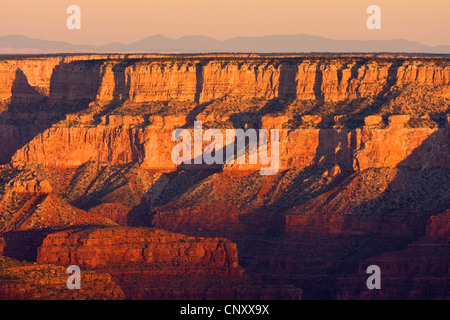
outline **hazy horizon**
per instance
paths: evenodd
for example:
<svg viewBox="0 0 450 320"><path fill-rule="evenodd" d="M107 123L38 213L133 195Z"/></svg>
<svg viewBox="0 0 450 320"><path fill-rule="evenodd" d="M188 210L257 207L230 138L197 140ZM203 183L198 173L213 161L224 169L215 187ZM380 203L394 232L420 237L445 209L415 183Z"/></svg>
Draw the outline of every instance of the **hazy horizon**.
<svg viewBox="0 0 450 320"><path fill-rule="evenodd" d="M99 46L99 47L115 43L120 43L125 45L129 45L144 39L160 36L166 38L173 40L179 40L184 38L193 37L204 37L223 42L226 41L238 38L259 38L275 36L308 36L322 38L327 40L360 41L365 41L365 39L344 39L330 38L315 34L272 34L253 36L237 36L223 39L219 39L203 34L187 34L182 36L176 37L171 37L167 35L163 34L152 34L136 40L130 42L114 41L106 43L97 44L89 43L77 43L59 39L51 39L32 37L22 34L1 34L0 32L0 37L15 36L23 36L31 39L49 41L63 42L74 45ZM449 44L428 45L424 43L419 41L406 39L402 38L393 38L391 39L371 39L366 41L393 41L397 40L401 41L405 40L406 41L416 42L420 44L432 47L446 46L450 46Z"/></svg>
<svg viewBox="0 0 450 320"><path fill-rule="evenodd" d="M61 41L77 44L100 45L116 42L128 44L153 35L162 35L176 40L184 36L201 35L220 40L243 36L291 35L304 34L339 40L386 40L401 39L418 42L430 46L450 45L449 33L450 29L450 19L446 16L450 10L450 2L446 0L430 0L426 2L415 0L399 0L394 2L385 0L370 1L362 0L346 0L339 2L328 0L315 1L311 0L300 1L286 0L275 1L261 0L230 0L225 5L204 0L192 0L188 2L179 0L151 1L130 0L126 2L119 0L99 0L94 2L86 0L69 1L65 0L43 0L38 2L29 0L20 0L2 5L0 16L0 35L23 35L33 38L54 41ZM67 30L66 25L67 14L66 8L73 3L81 7L82 30ZM373 4L380 6L382 18L382 30L367 30L366 21L369 16L366 12L367 7Z"/></svg>

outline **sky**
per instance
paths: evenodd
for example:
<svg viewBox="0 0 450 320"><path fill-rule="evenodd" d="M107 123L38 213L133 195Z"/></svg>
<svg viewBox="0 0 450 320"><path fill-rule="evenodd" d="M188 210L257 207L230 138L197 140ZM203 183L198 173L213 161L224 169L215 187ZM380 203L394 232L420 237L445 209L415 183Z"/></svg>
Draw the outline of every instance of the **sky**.
<svg viewBox="0 0 450 320"><path fill-rule="evenodd" d="M450 0L255 0L165 0L161 1L143 0L2 0L0 15L0 35L24 35L38 39L65 41L77 44L86 44L101 45L116 41L128 44L149 36L159 34L174 38L190 35L205 35L216 39L223 40L238 36L258 36L278 34L310 34L334 39L357 40L374 40L403 39L415 41L428 45L450 45ZM66 12L68 5L78 5L81 9L81 30L69 30L66 26L66 21L69 16ZM381 30L369 30L366 26L366 21L369 16L366 12L368 5L378 5L381 9Z"/></svg>

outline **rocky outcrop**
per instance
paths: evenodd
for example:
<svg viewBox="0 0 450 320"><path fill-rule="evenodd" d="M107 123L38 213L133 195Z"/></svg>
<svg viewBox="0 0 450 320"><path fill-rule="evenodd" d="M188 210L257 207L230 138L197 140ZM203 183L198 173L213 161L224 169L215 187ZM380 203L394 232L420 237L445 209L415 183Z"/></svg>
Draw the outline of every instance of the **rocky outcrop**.
<svg viewBox="0 0 450 320"><path fill-rule="evenodd" d="M0 221L0 232L4 232L30 230L40 230L50 228L62 228L78 226L95 225L115 225L115 223L108 218L92 213L88 213L69 204L64 200L52 193L45 193L41 191L36 192L27 190L19 189L16 191L9 191L1 197L0 209L2 214ZM16 192L22 192L18 195Z"/></svg>
<svg viewBox="0 0 450 320"><path fill-rule="evenodd" d="M0 283L0 300L118 300L126 298L123 292L112 280L109 274L99 273L92 271L82 271L81 289L77 290L69 290L66 283L69 276L64 267L49 265L33 264L20 262L0 257L0 276L2 280Z"/></svg>
<svg viewBox="0 0 450 320"><path fill-rule="evenodd" d="M280 149L280 170L296 167L304 168L320 160L321 163L338 163L343 167L361 171L368 168L387 167L396 167L400 162L404 166L415 168L446 167L449 163L448 129L440 128L414 128L406 127L407 119L402 116L391 116L389 120L389 125L384 128L372 127L381 121L369 116L363 129L335 129L331 128L279 129ZM176 166L171 159L172 148L179 142L171 142L171 135L176 126L182 123L177 121L168 128L161 128L156 124L149 124L143 127L130 120L125 125L125 117L113 121L110 116L108 121L109 125L87 126L73 126L62 124L52 127L36 137L14 155L13 161L16 165L28 163L41 163L53 166L68 167L76 167L88 161L105 162L112 164L141 163L142 167L149 169L174 170ZM425 141L428 149L421 155L417 154L413 157L409 157L413 151L420 147ZM303 116L304 123L320 123L322 120L316 116ZM235 166L230 168L248 170L248 166ZM265 120L264 125L270 128L274 125ZM261 165L252 168L257 171ZM225 129L222 136L226 136ZM194 155L192 147L192 159Z"/></svg>
<svg viewBox="0 0 450 320"><path fill-rule="evenodd" d="M275 97L294 96L301 100L342 101L376 96L389 90L395 86L400 87L412 84L427 87L439 87L441 96L449 98L450 70L448 65L425 59L371 59L359 57L353 58L299 58L293 59L249 58L206 58L196 57L179 59L163 57L159 59L149 56L139 56L135 59L125 59L119 55L101 55L3 60L0 69L0 76L3 80L0 90L0 99L26 98L26 94L34 93L58 102L85 99L97 100L128 99L135 102L164 101L170 100L206 102L228 96L232 96L242 99L271 99ZM22 90L21 84L31 88L30 92Z"/></svg>
<svg viewBox="0 0 450 320"><path fill-rule="evenodd" d="M12 191L23 194L31 194L35 195L44 194L48 194L52 192L52 188L48 180L42 180L37 177L35 172L26 172L26 171L16 176L10 181L7 183L6 187Z"/></svg>
<svg viewBox="0 0 450 320"><path fill-rule="evenodd" d="M241 127L253 124L265 128L280 128L281 150L280 169L308 166L314 158L324 156L317 152L328 147L322 143L324 137L331 138L327 152L332 157L345 157L346 167L394 166L431 135L442 136L441 128L432 127L408 128L410 114L392 116L384 128L381 119L374 115L366 118L366 130L348 130L352 121L361 121L361 116L337 119L341 102L360 104L366 98L369 111L348 111L366 114L385 100L395 101L401 92L412 91L406 98L426 96L438 100L425 106L416 101L412 105L419 104L413 112L415 117L433 110L443 112L450 90L450 68L445 60L409 59L405 60L355 57L345 58L219 58L147 58L125 59L119 56L103 56L99 55L11 60L1 61L0 76L4 80L0 89L0 98L6 111L0 116L5 124L0 124L0 138L6 142L2 147L1 162L6 163L13 157L15 163L44 163L54 166L78 166L87 161L97 161L115 164L139 162L144 168L170 170L175 168L170 158L173 145L170 138L173 129L190 126L193 118L226 128ZM314 108L331 115L308 114L301 108L306 108L305 101L313 101L330 107ZM51 117L40 112L38 105L49 105L56 113ZM362 148L354 161L349 159L348 153L357 152ZM385 108L394 110L398 107L387 104ZM24 108L30 112L16 112ZM395 155L389 146L395 147ZM304 141L305 146L297 146Z"/></svg>
<svg viewBox="0 0 450 320"><path fill-rule="evenodd" d="M251 98L262 99L271 99L279 95L280 67L269 63L262 63L234 61L213 61L202 67L202 88L200 98L200 103L222 98L228 95L240 98L253 99Z"/></svg>
<svg viewBox="0 0 450 320"><path fill-rule="evenodd" d="M74 264L91 268L115 264L124 264L136 262L150 263L191 264L203 264L210 268L225 269L229 272L239 272L236 245L224 239L212 238L192 238L177 234L172 234L166 231L137 228L107 228L77 232L70 231L51 234L45 239L38 251L37 262L64 265Z"/></svg>
<svg viewBox="0 0 450 320"><path fill-rule="evenodd" d="M58 232L47 236L38 250L37 261L59 265L76 264L83 268L94 269L111 274L113 279L123 290L129 299L263 299L267 298L290 299L301 300L302 290L295 287L279 285L274 286L261 284L249 278L238 264L237 249L235 244L225 239L189 237L160 230L139 228L120 228L90 229L83 231Z"/></svg>
<svg viewBox="0 0 450 320"><path fill-rule="evenodd" d="M448 167L449 159L449 132L447 129L427 128L404 128L404 121L395 123L390 122L388 129L370 129L370 127L366 127L362 130L356 132L357 138L357 143L361 147L355 150L354 155L353 166L355 170L364 170L370 168L374 168L389 167L393 168L400 164L407 167L416 168ZM390 117L389 121L396 121L394 117ZM422 149L424 152L417 152Z"/></svg>
<svg viewBox="0 0 450 320"><path fill-rule="evenodd" d="M126 76L128 80L129 91L127 93L131 101L139 103L149 101L165 101L169 100L186 101L193 101L196 99L197 87L197 63L195 60L187 62L175 62L155 63L141 62L134 65L126 70Z"/></svg>
<svg viewBox="0 0 450 320"><path fill-rule="evenodd" d="M450 66L447 58L423 58L352 56L218 56L81 55L76 56L5 59L0 62L0 156L0 211L0 228L4 256L66 266L72 264L110 274L128 298L142 299L329 298L366 298L370 296L359 287L367 263L380 263L392 286L379 297L420 298L444 298L447 286L448 216L449 144ZM260 175L261 164L193 165L175 165L170 156L175 143L170 137L175 129L186 128L192 136L194 121L202 121L204 130L217 127L225 138L227 129L279 129L279 170L273 175Z"/></svg>

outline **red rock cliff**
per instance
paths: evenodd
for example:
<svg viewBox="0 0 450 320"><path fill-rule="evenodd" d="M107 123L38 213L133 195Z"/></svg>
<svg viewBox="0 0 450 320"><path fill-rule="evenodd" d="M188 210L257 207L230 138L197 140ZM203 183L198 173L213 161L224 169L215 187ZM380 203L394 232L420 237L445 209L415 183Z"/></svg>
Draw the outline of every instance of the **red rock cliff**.
<svg viewBox="0 0 450 320"><path fill-rule="evenodd" d="M77 232L63 232L51 234L45 239L38 251L37 262L64 265L69 265L73 264L90 267L96 267L114 264L123 264L136 262L155 263L176 263L204 264L212 268L238 268L236 245L224 239L192 238L160 230L124 228L106 228Z"/></svg>

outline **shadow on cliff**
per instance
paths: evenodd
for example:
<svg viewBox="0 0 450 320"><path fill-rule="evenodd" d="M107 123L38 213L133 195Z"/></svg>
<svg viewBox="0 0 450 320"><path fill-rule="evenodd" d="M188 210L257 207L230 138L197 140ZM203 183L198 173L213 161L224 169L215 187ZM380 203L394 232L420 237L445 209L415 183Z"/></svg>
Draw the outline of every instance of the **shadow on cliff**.
<svg viewBox="0 0 450 320"><path fill-rule="evenodd" d="M331 140L328 132L321 130L319 134L319 143L313 165L304 169L292 183L290 189L271 205L262 208L251 214L240 216L240 221L245 227L244 233L253 236L245 237L237 235L221 235L237 243L241 265L252 275L256 277L263 275L266 280L276 284L278 279L270 274L290 274L294 280L290 283L302 287L306 299L330 299L336 297L335 282L337 275L352 274L356 271L360 262L383 253L401 250L422 236L429 218L437 208L448 208L450 204L450 192L448 188L450 177L450 170L444 167L450 160L448 153L450 137L448 129L440 129L432 134L404 160L397 165L395 178L390 182L386 190L375 198L351 209L347 212L325 212L326 217L320 216L310 221L311 225L305 225L304 230L311 229L309 233L284 233L285 214L289 209L310 201L314 202L315 197L328 192L325 201L319 201L313 206L321 213L329 202L344 204L349 202L348 195L340 192L360 173L351 170L352 152L355 148L353 137L351 148L347 150L342 149L342 156L335 155L333 150L346 140L344 136ZM312 193L305 193L313 184L315 179L320 179L321 173L332 164L338 164L344 171L330 184L314 190ZM326 226L330 218L328 214L332 216L337 214L343 216L341 233L328 233ZM303 278L301 273L297 274L296 268L312 267L314 261L318 261L311 274ZM305 246L292 248L288 254L284 247L287 243L304 243ZM270 253L274 255L271 259L280 260L270 267L264 262ZM298 254L298 259L292 257L292 250ZM310 256L306 261L301 261L304 255ZM387 178L381 172L377 178ZM320 234L321 225L323 223L324 233ZM260 263L255 263L255 253L258 258ZM365 289L365 282L360 285Z"/></svg>
<svg viewBox="0 0 450 320"><path fill-rule="evenodd" d="M16 68L15 76L11 90L11 97L10 101L6 106L6 110L0 115L3 119L7 119L6 123L13 125L21 129L16 130L16 136L12 137L6 137L6 139L14 139L15 148L13 149L3 151L8 153L4 159L9 159L5 162L9 162L16 151L22 147L40 132L44 131L47 126L40 127L35 115L36 111L42 109L47 102L48 97L38 92L35 88L30 85L26 76L20 68Z"/></svg>
<svg viewBox="0 0 450 320"><path fill-rule="evenodd" d="M316 283L322 282L321 288L316 287L305 278L295 283L304 289L305 297L314 299L331 298L336 298L336 291L335 281L338 276L353 274L357 272L359 264L368 258L375 257L383 253L396 252L405 248L423 235L429 217L434 214L438 208L448 208L450 204L450 192L448 188L448 182L450 178L450 170L441 165L449 162L448 151L450 147L449 130L441 130L433 133L405 159L397 165L395 169L386 170L396 170L395 176L384 191L373 199L362 203L346 212L329 212L330 216L337 215L343 217L342 225L339 233L329 233L325 231L326 237L322 237L318 232L318 220L325 226L329 221L330 217L319 216L317 221L311 220L311 225L304 225L303 231L310 228L311 236L315 237L313 259L319 259L323 257L330 257L322 266L316 266L321 273L316 274ZM328 195L326 202L332 201L345 204L349 202L348 195L339 193L340 186L337 191ZM387 176L379 169L367 169L375 172L380 180ZM305 237L308 233L299 233L285 236L292 239ZM341 243L344 250L335 248L331 243ZM365 282L361 282L361 290L366 290ZM436 157L436 149L443 151ZM317 205L319 210L324 204L320 202ZM396 296L391 299L400 299L405 297ZM300 254L308 249L299 250ZM446 156L447 160L440 158Z"/></svg>
<svg viewBox="0 0 450 320"><path fill-rule="evenodd" d="M202 150L202 155L197 157L191 158L189 164L183 163L177 166L176 171L165 174L170 180L167 186L154 203L150 204L145 200L140 204L132 209L128 216L128 224L136 226L141 225L152 226L152 214L148 214L155 207L163 208L167 205L176 200L191 190L194 190L207 179L213 175L222 172L225 165L227 165L227 157L231 155L234 165L244 165L238 162L238 157L243 156L246 165L250 165L250 157L256 156L257 159L259 155L259 147L262 143L258 134L255 130L251 132L255 134L244 135L235 135L234 140L227 145L211 152L210 156L215 162L211 164L205 163L206 150ZM153 186L147 193L151 195L155 193ZM254 148L249 147L251 140ZM143 199L148 198L144 195ZM255 138L250 138L251 135Z"/></svg>
<svg viewBox="0 0 450 320"><path fill-rule="evenodd" d="M128 180L123 178L130 174L136 165L134 164L126 164L121 166L120 170L109 172L108 173L107 166L98 166L93 162L86 162L78 167L66 192L66 196L70 197L74 194L79 195L75 198L70 198L70 203L75 206L84 210L88 210L93 207L100 204L103 197L121 188L127 184ZM92 173L95 177L84 188L84 190L81 194L77 188L78 184L85 179L86 175L91 175ZM103 187L99 190L92 191L93 187L99 184Z"/></svg>
<svg viewBox="0 0 450 320"><path fill-rule="evenodd" d="M129 82L126 77L126 68L136 63L139 59L128 59L118 63L112 67L112 71L114 76L114 89L112 95L112 99L102 106L102 110L94 115L94 119L98 120L105 115L113 112L121 106L124 102L130 98L129 93L130 91Z"/></svg>
<svg viewBox="0 0 450 320"><path fill-rule="evenodd" d="M404 64L405 59L397 59L388 69L387 79L380 92L374 97L373 101L366 106L355 113L352 112L352 117L356 119L356 123L354 125L358 126L362 126L364 123L364 119L366 116L373 115L382 114L382 109L385 103L390 100L394 100L400 93L399 91L393 90L397 82L398 78L397 76L398 68ZM352 67L352 77L349 79L356 79L358 70L362 65L356 64L354 70ZM361 61L362 64L367 63L362 61Z"/></svg>
<svg viewBox="0 0 450 320"><path fill-rule="evenodd" d="M170 180L168 184L155 200L154 203L149 203L148 200L149 196L158 192L156 189L160 186L156 184L149 189L143 197L143 199L140 204L132 208L132 209L127 216L127 225L132 226L153 226L152 220L154 212L152 212L153 208L166 205L180 197L190 189L201 183L210 176L223 171L223 164L213 164L209 165L203 163L203 157L204 153L201 154L203 155L190 159L191 164L180 164L175 171L167 174L166 175ZM216 151L213 151L211 155L215 156L216 152L220 152L223 154L222 161L224 164L226 155L226 146ZM202 163L197 165L196 162Z"/></svg>
<svg viewBox="0 0 450 320"><path fill-rule="evenodd" d="M29 230L25 231L12 231L2 234L6 244L3 254L8 257L20 260L36 261L37 253L38 248L41 246L43 241L48 234L53 232L49 230Z"/></svg>
<svg viewBox="0 0 450 320"><path fill-rule="evenodd" d="M275 257L281 261L277 266L269 265L264 262L254 264L255 259L267 259L270 251L284 252L283 243L288 236L284 234L285 214L290 208L299 205L344 183L348 183L348 177L352 172L352 153L353 145L348 145L348 132L342 131L318 129L319 141L312 165L298 172L289 188L273 203L262 207L255 212L239 216L239 223L242 228L236 233L225 230L221 231L197 230L191 227L184 230L178 230L176 224L172 230L193 236L218 236L227 238L236 243L239 251L239 264L243 266L251 276L257 278L264 272L265 280L277 286L277 281L271 281L269 274L276 274L290 272L283 269L287 261L282 262L293 258ZM216 169L202 172L202 166L195 167L186 165L179 168L172 180L172 184L164 191L155 204L162 213L166 209L170 211L178 208L164 207L173 202L177 206L177 199L191 190L195 192L195 188L211 175L221 171L221 166ZM132 225L141 225L152 226L152 214L148 215L151 210L148 206L142 204L132 210L129 216ZM331 184L325 184L311 192L307 192L320 180L324 171L329 169L337 164L343 173L336 176ZM330 283L322 279L317 280L322 283L320 289L314 288L308 297L332 298L332 292L326 288ZM276 180L291 173L289 169L277 174ZM333 242L334 236L327 236L325 241L323 238L316 240ZM351 140L354 145L356 137L352 136ZM304 284L293 281L295 285ZM231 197L234 192L230 190ZM294 259L294 264L299 262ZM201 206L201 202L195 205ZM144 215L147 220L142 219Z"/></svg>
<svg viewBox="0 0 450 320"><path fill-rule="evenodd" d="M343 232L366 232L371 234L372 244L379 243L378 248L381 253L403 249L406 245L416 240L424 234L426 225L431 215L435 214L435 210L439 208L450 208L450 191L448 183L450 179L450 170L447 166L450 160L450 129L441 128L427 137L420 146L415 149L392 170L396 171L395 176L384 191L372 200L364 202L355 208L345 216L342 228ZM369 246L370 250L365 250L363 246L350 255L367 258L374 255L373 248ZM363 222L367 222L372 228L368 231ZM386 248L382 248L382 244L389 244Z"/></svg>
<svg viewBox="0 0 450 320"><path fill-rule="evenodd" d="M335 188L344 184L349 183L348 178L353 172L353 151L356 147L356 134L354 131L340 130L336 130L332 128L318 129L318 144L315 151L315 155L310 165L295 173L296 175L291 181L289 189L280 195L273 203L264 206L255 212L240 216L240 222L249 230L253 229L253 225L259 220L265 223L259 225L260 229L272 232L279 232L283 233L285 230L285 215L288 210ZM292 170L289 169L282 172L278 173L277 179L281 180L286 176L292 174ZM329 177L331 181L323 183L325 173L331 172L336 169L336 173L331 173ZM325 126L325 120L323 120L319 127ZM321 205L326 205L326 202Z"/></svg>
<svg viewBox="0 0 450 320"><path fill-rule="evenodd" d="M278 96L268 101L258 110L254 112L243 112L230 115L230 120L235 128L240 129L252 128L255 129L261 129L262 125L262 119L264 116L269 114L284 113L295 100L296 99L297 77L297 69L295 64L287 63L283 63L280 67L279 83L278 90Z"/></svg>
<svg viewBox="0 0 450 320"><path fill-rule="evenodd" d="M353 129L364 125L364 118L369 115L386 114L387 110L383 109L389 101L396 99L401 93L396 86L398 68L403 65L405 59L398 59L388 67L386 81L379 91L374 96L356 97L348 99L333 101L326 101L324 92L328 89L323 87L324 80L323 77L323 71L320 63L316 66L314 83L313 87L314 99L311 105L306 105L297 111L298 113L294 115L293 123L294 127L298 126L301 122L301 116L306 115L320 115L329 116L345 115L349 116L351 121L346 121L345 126ZM351 92L351 90L364 90L364 88L355 87L354 81L364 75L358 75L361 71L366 72L362 67L366 65L370 60L369 58L362 58L355 61L351 62L350 72L350 76L345 84L347 97ZM339 90L343 84L343 71L349 69L349 64L347 63L337 70L337 84L340 95L345 93Z"/></svg>
<svg viewBox="0 0 450 320"><path fill-rule="evenodd" d="M78 226L56 229L50 228L31 230L10 231L2 234L2 236L6 244L2 255L19 260L24 260L34 262L36 261L39 247L41 246L44 240L48 235L53 233L73 230L76 231L80 231L95 228L101 228L105 226L95 226L91 225L87 226Z"/></svg>
<svg viewBox="0 0 450 320"><path fill-rule="evenodd" d="M50 89L48 97L45 93L39 92L35 87L31 86L26 75L19 67L16 71L15 78L13 82L11 93L12 93L11 100L7 107L7 111L3 112L2 117L8 119L6 123L14 125L17 129L18 135L14 137L16 141L16 149L6 158L10 160L16 151L23 147L35 137L51 127L55 124L65 119L66 114L81 111L89 107L89 103L96 99L94 94L91 98L77 99L69 102L64 100L67 96L69 89L67 75L67 70L76 66L79 62L76 61L68 63L62 62L54 68L50 81ZM100 71L101 62L93 62L93 67Z"/></svg>
<svg viewBox="0 0 450 320"><path fill-rule="evenodd" d="M210 105L215 101L213 100L207 102L199 104L192 109L187 115L186 117L186 121L185 125L180 128L191 128L194 126L194 122L197 121L197 116L201 113Z"/></svg>

